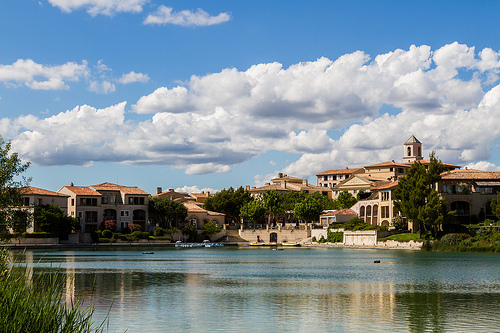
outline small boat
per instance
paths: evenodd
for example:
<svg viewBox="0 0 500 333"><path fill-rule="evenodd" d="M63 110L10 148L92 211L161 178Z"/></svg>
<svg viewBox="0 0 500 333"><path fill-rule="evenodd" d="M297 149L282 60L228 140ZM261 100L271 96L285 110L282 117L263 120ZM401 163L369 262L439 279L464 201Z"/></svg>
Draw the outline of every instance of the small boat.
<svg viewBox="0 0 500 333"><path fill-rule="evenodd" d="M263 242L252 242L251 241L250 246L264 246L269 245Z"/></svg>
<svg viewBox="0 0 500 333"><path fill-rule="evenodd" d="M143 254L154 254L154 252L143 252Z"/></svg>
<svg viewBox="0 0 500 333"><path fill-rule="evenodd" d="M295 247L299 247L302 246L298 243L283 242L282 245L284 246Z"/></svg>

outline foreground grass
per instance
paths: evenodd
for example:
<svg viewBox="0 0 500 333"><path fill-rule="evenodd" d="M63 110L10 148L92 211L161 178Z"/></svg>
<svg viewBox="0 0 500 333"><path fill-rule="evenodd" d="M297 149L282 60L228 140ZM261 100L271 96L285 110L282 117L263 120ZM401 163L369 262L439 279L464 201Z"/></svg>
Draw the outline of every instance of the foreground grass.
<svg viewBox="0 0 500 333"><path fill-rule="evenodd" d="M58 273L45 273L35 274L32 278L27 270L19 264L9 265L9 258L7 250L3 249L0 254L0 332L7 332L92 332L103 332L104 322L96 326L92 324L93 307L82 307L82 301L76 301L66 304L64 299L65 277Z"/></svg>

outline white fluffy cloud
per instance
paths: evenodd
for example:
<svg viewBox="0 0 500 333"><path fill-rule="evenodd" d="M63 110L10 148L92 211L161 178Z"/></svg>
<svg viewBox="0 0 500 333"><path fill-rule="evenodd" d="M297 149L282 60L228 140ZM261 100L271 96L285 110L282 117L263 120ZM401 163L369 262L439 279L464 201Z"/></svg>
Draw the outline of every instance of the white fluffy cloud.
<svg viewBox="0 0 500 333"><path fill-rule="evenodd" d="M89 74L89 71L86 60L79 64L73 62L69 62L65 64L52 66L39 64L30 59L19 59L11 65L0 65L0 82L3 82L9 86L15 87L23 84L28 87L35 90L53 90L70 89L64 81L77 81Z"/></svg>
<svg viewBox="0 0 500 333"><path fill-rule="evenodd" d="M99 14L108 15L114 15L115 13L126 12L138 13L142 11L143 7L150 0L48 0L53 6L58 8L64 12L69 13L75 10L86 9L90 15L95 16Z"/></svg>
<svg viewBox="0 0 500 333"><path fill-rule="evenodd" d="M138 82L144 83L149 81L150 79L148 75L146 74L140 73L136 73L133 71L129 72L131 73L123 74L121 78L117 80L118 83L125 84L133 83Z"/></svg>
<svg viewBox="0 0 500 333"><path fill-rule="evenodd" d="M229 13L221 13L216 16L212 16L203 10L198 8L197 11L184 10L177 12L173 11L174 8L161 5L155 13L148 15L143 24L156 24L160 25L169 24L184 26L208 26L223 23L228 21L232 18Z"/></svg>
<svg viewBox="0 0 500 333"><path fill-rule="evenodd" d="M283 68L279 63L257 64L242 72L233 68L202 76L193 76L185 85L170 88L162 87L139 99L130 109L137 113L152 115L148 121L125 120L125 103L99 110L85 105L43 120L32 116L0 120L0 132L7 129L15 139L16 148L26 159L38 164L83 164L92 161L104 161L139 164L164 164L183 169L189 174L200 174L229 172L232 167L267 151L278 151L297 154L300 158L281 171L293 176L310 176L327 169L360 166L387 160L401 160L403 153L402 144L413 134L423 142L425 155L434 149L443 161L459 164L489 163L491 146L500 131L494 120L500 118L500 86L496 75L500 69L499 53L487 48L476 54L474 48L454 43L433 51L427 46L413 46L406 50L397 50L371 58L361 51L345 55L335 60L324 58ZM392 105L395 111L391 114L379 114L381 105ZM341 129L344 133L335 141L328 132L333 129ZM472 72L466 80L459 74L464 71ZM493 83L498 85L484 92ZM479 164L484 167L494 168L487 164Z"/></svg>

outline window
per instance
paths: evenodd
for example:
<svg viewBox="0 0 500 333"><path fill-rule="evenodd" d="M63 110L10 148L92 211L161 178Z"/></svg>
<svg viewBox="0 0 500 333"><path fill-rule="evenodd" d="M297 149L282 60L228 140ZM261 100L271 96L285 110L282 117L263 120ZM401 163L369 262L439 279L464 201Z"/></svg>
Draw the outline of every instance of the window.
<svg viewBox="0 0 500 333"><path fill-rule="evenodd" d="M393 172L393 168L391 166L390 171L391 172Z"/></svg>
<svg viewBox="0 0 500 333"><path fill-rule="evenodd" d="M30 202L29 197L25 197L24 200L24 206L29 206Z"/></svg>
<svg viewBox="0 0 500 333"><path fill-rule="evenodd" d="M384 201L388 201L389 199L389 192L385 191L383 192L381 192L381 200Z"/></svg>
<svg viewBox="0 0 500 333"><path fill-rule="evenodd" d="M97 206L97 198L80 198L80 205L83 206Z"/></svg>
<svg viewBox="0 0 500 333"><path fill-rule="evenodd" d="M40 206L42 205L42 199L40 198L38 199L37 200L37 205Z"/></svg>
<svg viewBox="0 0 500 333"><path fill-rule="evenodd" d="M129 197L129 204L132 205L144 205L144 197Z"/></svg>
<svg viewBox="0 0 500 333"><path fill-rule="evenodd" d="M120 216L123 217L129 217L129 211L127 210L123 210L120 212Z"/></svg>
<svg viewBox="0 0 500 333"><path fill-rule="evenodd" d="M407 156L411 156L411 147L408 147L407 150Z"/></svg>
<svg viewBox="0 0 500 333"><path fill-rule="evenodd" d="M75 204L75 200L73 197L71 200L71 206L74 206Z"/></svg>
<svg viewBox="0 0 500 333"><path fill-rule="evenodd" d="M77 215L78 213L78 218L81 219L83 218L83 212L82 211L78 211Z"/></svg>
<svg viewBox="0 0 500 333"><path fill-rule="evenodd" d="M103 204L107 204L108 202L108 196L106 195L107 196L102 196L101 203Z"/></svg>

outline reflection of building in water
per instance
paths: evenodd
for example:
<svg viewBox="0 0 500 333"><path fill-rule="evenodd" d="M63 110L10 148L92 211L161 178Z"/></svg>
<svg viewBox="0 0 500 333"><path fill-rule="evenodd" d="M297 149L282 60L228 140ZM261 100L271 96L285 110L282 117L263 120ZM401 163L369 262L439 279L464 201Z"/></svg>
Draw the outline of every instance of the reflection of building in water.
<svg viewBox="0 0 500 333"><path fill-rule="evenodd" d="M75 256L69 254L65 256L66 266L65 275L66 273L66 286L65 290L66 302L67 306L72 305L75 299L75 280L76 276L75 271Z"/></svg>

